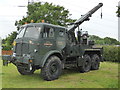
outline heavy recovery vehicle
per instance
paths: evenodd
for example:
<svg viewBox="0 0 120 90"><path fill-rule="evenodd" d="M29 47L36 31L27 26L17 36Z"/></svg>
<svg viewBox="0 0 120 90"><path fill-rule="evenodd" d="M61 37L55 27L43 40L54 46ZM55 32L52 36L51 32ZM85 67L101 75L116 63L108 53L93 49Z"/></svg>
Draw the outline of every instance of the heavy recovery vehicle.
<svg viewBox="0 0 120 90"><path fill-rule="evenodd" d="M13 63L17 68L19 73L22 75L28 75L33 74L35 70L40 69L41 73L40 75L42 76L44 80L50 81L53 80L58 79L61 74L61 73L64 68L73 67L77 67L78 70L83 73L91 70L95 70L99 69L100 63L102 60L103 62L103 48L98 47L100 48L94 46L94 41L89 40L89 36L87 31L83 32L83 31L79 29L79 25L81 25L84 21L88 21L94 12L95 12L104 5L102 4L104 3L100 3L84 15L80 16L82 17L76 21L69 27L64 27L56 25L54 25L46 23L32 23L26 24L22 26L21 27L19 31L20 31L13 43L13 55L3 55L2 57L4 65L5 64L9 62L9 63ZM77 34L75 36L75 30L78 28Z"/></svg>

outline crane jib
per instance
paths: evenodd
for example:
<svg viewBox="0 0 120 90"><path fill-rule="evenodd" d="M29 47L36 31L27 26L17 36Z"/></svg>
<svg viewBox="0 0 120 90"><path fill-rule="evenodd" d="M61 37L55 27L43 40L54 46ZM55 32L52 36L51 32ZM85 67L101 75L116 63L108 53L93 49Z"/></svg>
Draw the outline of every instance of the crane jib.
<svg viewBox="0 0 120 90"><path fill-rule="evenodd" d="M103 6L103 3L100 3L92 9L84 15L81 16L81 18L74 22L72 26L68 27L68 32L72 31L73 32L76 27L77 29L77 26L81 24L85 21L89 20L89 16L90 18L94 12L95 13L99 8Z"/></svg>

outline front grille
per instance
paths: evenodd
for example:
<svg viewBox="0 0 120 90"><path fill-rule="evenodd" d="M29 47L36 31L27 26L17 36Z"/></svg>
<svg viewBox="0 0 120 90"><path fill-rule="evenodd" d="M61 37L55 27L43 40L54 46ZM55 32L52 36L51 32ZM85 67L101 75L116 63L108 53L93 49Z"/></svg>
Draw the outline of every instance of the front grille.
<svg viewBox="0 0 120 90"><path fill-rule="evenodd" d="M17 55L21 55L21 44L16 44L15 50L16 54Z"/></svg>
<svg viewBox="0 0 120 90"><path fill-rule="evenodd" d="M19 55L20 56L24 54L28 54L29 50L29 45L25 43L17 43L15 51L16 51L16 55Z"/></svg>
<svg viewBox="0 0 120 90"><path fill-rule="evenodd" d="M22 46L22 54L28 54L29 50L29 48L28 44L23 43Z"/></svg>

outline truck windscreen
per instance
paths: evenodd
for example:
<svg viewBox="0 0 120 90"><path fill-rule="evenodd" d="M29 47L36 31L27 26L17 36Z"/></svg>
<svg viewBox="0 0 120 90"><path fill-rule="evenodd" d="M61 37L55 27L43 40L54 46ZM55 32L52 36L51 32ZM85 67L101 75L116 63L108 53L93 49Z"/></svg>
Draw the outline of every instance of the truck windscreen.
<svg viewBox="0 0 120 90"><path fill-rule="evenodd" d="M17 36L17 38L19 38L23 37L25 31L25 27L21 27Z"/></svg>
<svg viewBox="0 0 120 90"><path fill-rule="evenodd" d="M24 37L26 37L31 38L38 39L39 35L40 35L41 27L31 26L32 27L28 27L26 28Z"/></svg>
<svg viewBox="0 0 120 90"><path fill-rule="evenodd" d="M17 37L18 38L26 37L31 38L38 39L39 35L40 35L41 27L31 26L27 27L22 27L19 31L19 33Z"/></svg>

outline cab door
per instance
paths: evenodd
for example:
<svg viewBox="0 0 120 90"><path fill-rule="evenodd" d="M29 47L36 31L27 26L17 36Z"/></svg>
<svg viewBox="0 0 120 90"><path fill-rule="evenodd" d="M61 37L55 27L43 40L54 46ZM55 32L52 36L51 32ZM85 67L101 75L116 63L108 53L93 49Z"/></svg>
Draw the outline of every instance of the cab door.
<svg viewBox="0 0 120 90"><path fill-rule="evenodd" d="M64 49L66 45L66 32L65 34L66 30L63 28L57 28L56 33L56 44L57 50L61 50L60 51Z"/></svg>
<svg viewBox="0 0 120 90"><path fill-rule="evenodd" d="M41 43L40 48L40 52L42 56L43 54L43 56L48 52L52 50L55 50L56 44L55 46L56 41L55 43L55 37L54 33L55 33L54 27L49 26L45 26L43 30Z"/></svg>

